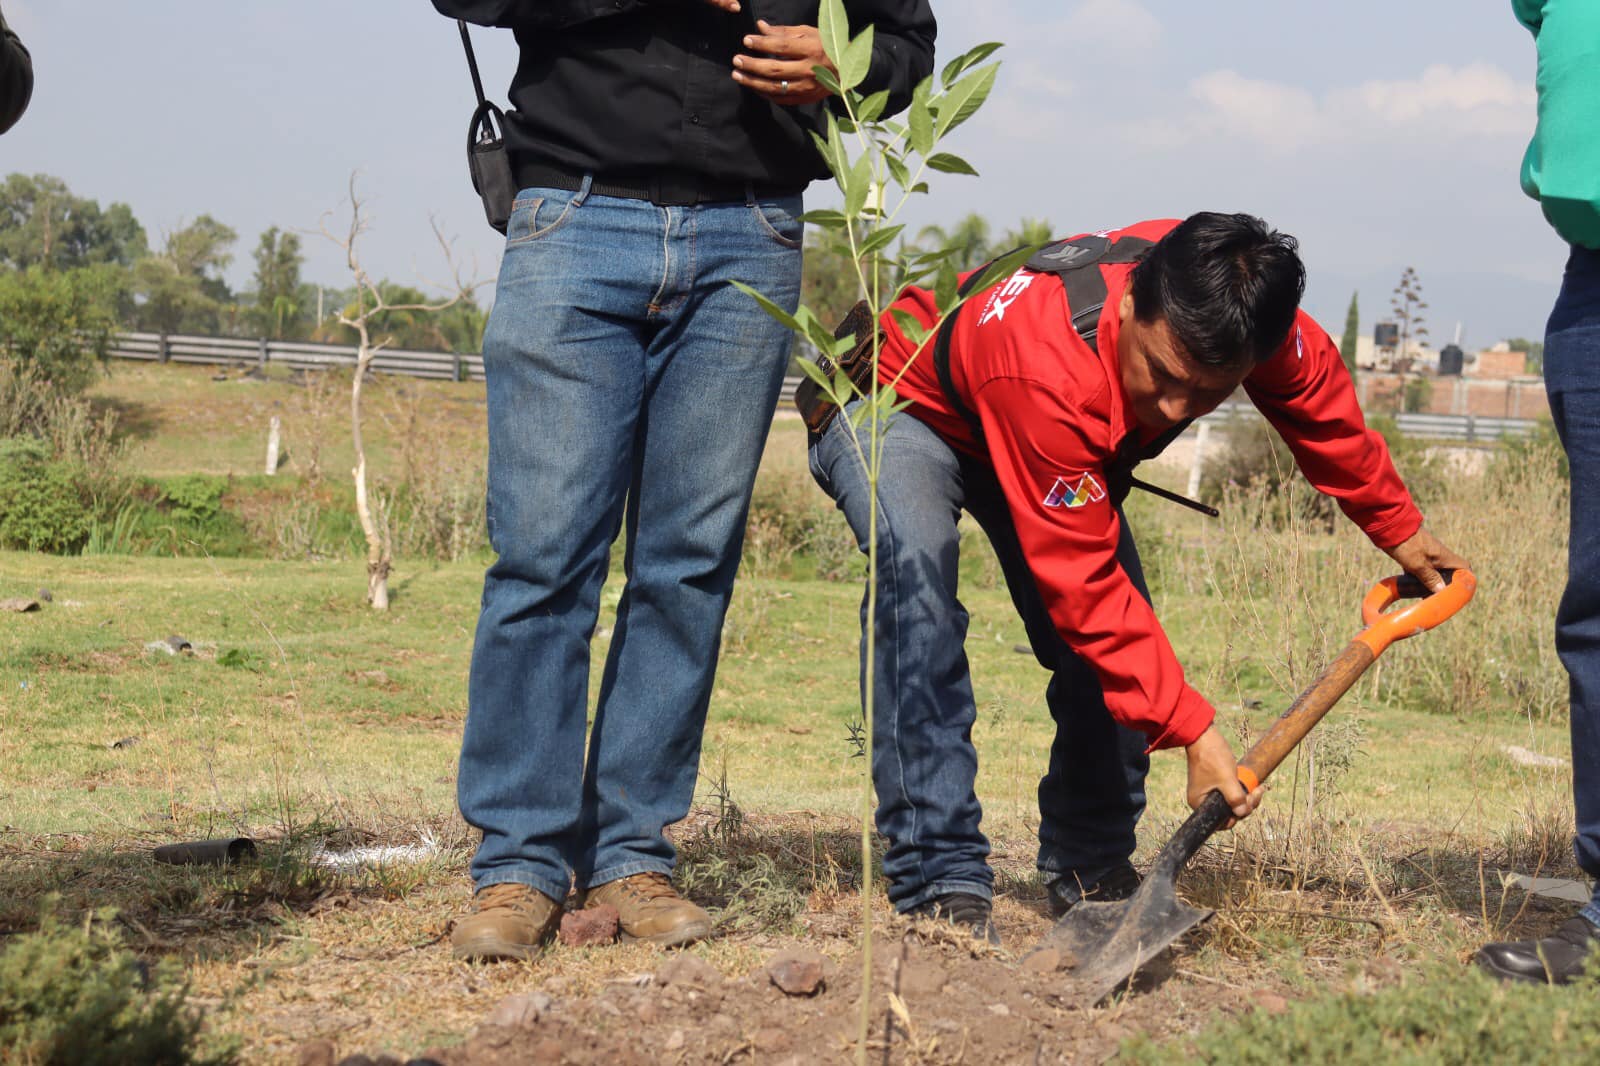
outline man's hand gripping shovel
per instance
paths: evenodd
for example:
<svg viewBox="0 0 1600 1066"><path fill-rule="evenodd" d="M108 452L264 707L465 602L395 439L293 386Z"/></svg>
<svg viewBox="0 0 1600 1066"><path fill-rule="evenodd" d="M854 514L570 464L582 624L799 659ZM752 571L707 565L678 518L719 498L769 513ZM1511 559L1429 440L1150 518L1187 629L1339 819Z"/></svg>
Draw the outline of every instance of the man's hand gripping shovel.
<svg viewBox="0 0 1600 1066"><path fill-rule="evenodd" d="M1203 843L1233 816L1221 793L1212 791L1159 854L1138 891L1125 902L1079 902L1049 931L1034 951L1056 950L1069 974L1068 997L1087 1007L1099 1003L1163 949L1215 913L1189 906L1176 899L1175 879ZM1407 575L1382 579L1366 596L1361 607L1365 627L1238 763L1239 780L1250 790L1266 779L1324 715L1390 644L1433 628L1455 614L1473 597L1477 581L1469 570L1440 571L1448 584L1430 596L1422 583ZM1400 598L1427 597L1410 607L1387 614L1382 612Z"/></svg>

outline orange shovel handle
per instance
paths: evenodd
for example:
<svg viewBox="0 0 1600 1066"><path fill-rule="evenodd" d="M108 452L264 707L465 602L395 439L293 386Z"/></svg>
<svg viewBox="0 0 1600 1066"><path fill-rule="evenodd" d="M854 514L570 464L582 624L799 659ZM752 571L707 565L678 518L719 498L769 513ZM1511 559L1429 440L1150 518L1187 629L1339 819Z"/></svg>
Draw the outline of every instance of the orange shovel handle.
<svg viewBox="0 0 1600 1066"><path fill-rule="evenodd" d="M1477 586L1475 575L1467 568L1442 571L1447 587L1431 594L1415 578L1405 575L1383 578L1369 591L1363 601L1362 614L1367 628L1353 639L1368 647L1376 658L1391 644L1437 626L1454 615L1472 599ZM1426 597L1406 608L1385 615L1384 610L1401 599L1416 596Z"/></svg>
<svg viewBox="0 0 1600 1066"><path fill-rule="evenodd" d="M1363 615L1368 627L1357 635L1238 762L1239 781L1250 791L1267 778L1321 718L1390 644L1434 627L1454 615L1472 598L1476 588L1476 577L1465 568L1440 572L1446 577L1446 588L1430 595L1421 583L1408 575L1383 579L1364 597ZM1410 607L1388 614L1382 612L1399 598L1426 597Z"/></svg>

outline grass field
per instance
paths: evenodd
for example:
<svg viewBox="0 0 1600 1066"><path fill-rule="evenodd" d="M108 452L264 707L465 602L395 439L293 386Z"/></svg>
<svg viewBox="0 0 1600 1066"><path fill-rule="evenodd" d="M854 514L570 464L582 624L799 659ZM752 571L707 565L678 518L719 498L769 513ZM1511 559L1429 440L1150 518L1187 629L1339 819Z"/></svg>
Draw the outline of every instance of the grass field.
<svg viewBox="0 0 1600 1066"><path fill-rule="evenodd" d="M67 910L116 905L140 951L182 959L215 1039L238 1039L250 1060L291 1061L299 1041L333 1033L351 1047L418 1047L459 1038L505 993L533 986L583 994L654 963L638 946L483 974L450 964L438 940L466 900L470 839L452 800L468 663L484 560L398 560L389 612L369 611L360 561L0 554L0 598L51 592L39 612L0 615L0 932L31 929L47 894L59 893ZM1566 758L1563 685L1548 633L1560 582L1562 486L1533 466L1494 474L1520 507L1485 507L1482 486L1459 477L1428 508L1432 528L1475 561L1483 591L1461 619L1387 654L1274 779L1264 811L1207 850L1186 888L1222 912L1177 981L1275 989L1293 998L1338 985L1377 959L1462 961L1484 937L1546 920L1556 906L1500 888L1499 869L1571 877L1569 772L1517 762L1511 747ZM732 606L706 737L696 812L679 831L685 883L718 914L724 937L695 951L728 974L747 972L777 939L838 927L834 945L848 944L862 766L852 755L859 571L834 540L785 541L780 528L798 510L826 528L826 502L808 483L798 422L779 421L764 463L746 566ZM1260 501L1243 494L1216 524L1143 497L1129 502L1158 609L1195 685L1212 699L1230 736L1243 740L1263 729L1357 629L1361 593L1393 566L1352 529L1265 528ZM980 794L1000 876L1002 926L1019 945L1045 929L1033 865L1036 789L1050 737L1039 670L986 549L975 536L962 572L979 713ZM314 451L331 487L349 466L332 397L302 385L155 367L122 369L104 386L133 432L129 463L140 474L256 474L269 414L283 411L292 476ZM384 383L374 447L379 471L405 466L412 418L425 427L430 454L468 470L481 457L481 386ZM260 864L212 872L154 866L148 851L163 842L240 834L264 842ZM1157 755L1139 861L1146 861L1182 817L1182 757ZM357 844L424 845L428 858L338 871L315 856ZM1144 1028L1121 1012L1117 1025L1165 1038L1181 1028ZM595 684L611 625L603 615L595 647ZM175 656L159 645L174 634L193 645Z"/></svg>

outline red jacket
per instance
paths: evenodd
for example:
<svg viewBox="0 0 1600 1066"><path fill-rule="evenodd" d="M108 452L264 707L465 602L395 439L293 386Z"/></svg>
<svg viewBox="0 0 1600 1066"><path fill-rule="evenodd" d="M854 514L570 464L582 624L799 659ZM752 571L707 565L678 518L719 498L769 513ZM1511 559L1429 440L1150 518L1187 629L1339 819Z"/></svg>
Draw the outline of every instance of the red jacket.
<svg viewBox="0 0 1600 1066"><path fill-rule="evenodd" d="M1009 505L1022 548L1060 635L1098 672L1108 708L1117 721L1146 733L1154 749L1189 745L1213 722L1214 710L1185 680L1183 670L1154 613L1114 558L1120 531L1118 513L1106 495L1103 469L1135 426L1118 367L1119 305L1133 265L1100 265L1109 291L1099 322L1097 355L1070 326L1071 312L1059 277L1024 269L967 301L953 327L951 366L954 385L962 401L981 421L985 441L981 451L963 417L954 411L941 390L932 355L932 335L918 354L887 312L881 319L888 338L881 354L880 380L894 384L909 411L956 447L991 462ZM1247 394L1288 444L1308 481L1335 500L1380 548L1392 547L1417 532L1423 520L1393 465L1383 438L1365 425L1350 378L1330 337L1302 310L1286 343L1244 381ZM895 304L931 328L935 321L932 293L914 288ZM1158 240L1179 222L1156 219L1104 234L1114 240L1125 235Z"/></svg>

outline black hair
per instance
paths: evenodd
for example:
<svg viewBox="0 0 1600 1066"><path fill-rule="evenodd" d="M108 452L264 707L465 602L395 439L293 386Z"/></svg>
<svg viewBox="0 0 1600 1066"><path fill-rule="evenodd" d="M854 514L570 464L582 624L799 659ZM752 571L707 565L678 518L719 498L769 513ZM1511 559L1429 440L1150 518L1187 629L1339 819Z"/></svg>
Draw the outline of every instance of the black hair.
<svg viewBox="0 0 1600 1066"><path fill-rule="evenodd" d="M1191 215L1160 240L1135 267L1131 280L1134 315L1143 323L1164 319L1179 344L1199 364L1226 369L1237 369L1265 361L1282 345L1291 330L1305 285L1305 273L1295 238L1269 228L1262 220L1251 215L1204 212Z"/></svg>

